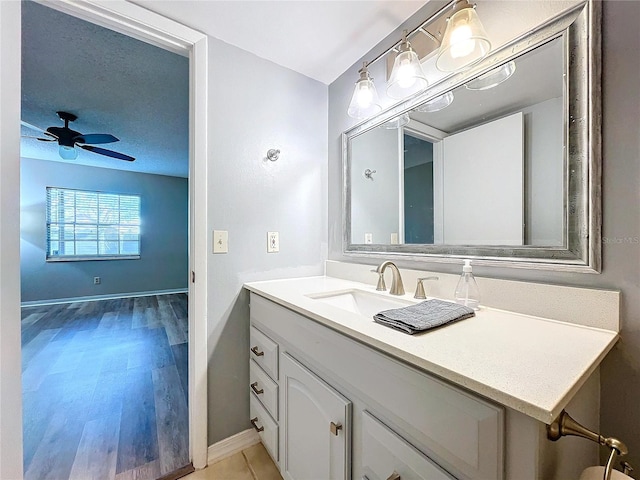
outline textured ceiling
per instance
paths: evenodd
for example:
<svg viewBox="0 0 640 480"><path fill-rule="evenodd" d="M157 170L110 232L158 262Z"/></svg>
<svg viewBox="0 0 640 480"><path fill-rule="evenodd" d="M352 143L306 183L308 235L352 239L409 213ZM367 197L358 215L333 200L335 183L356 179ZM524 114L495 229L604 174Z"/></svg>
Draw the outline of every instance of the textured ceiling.
<svg viewBox="0 0 640 480"><path fill-rule="evenodd" d="M119 138L119 142L101 145L105 148L136 157L136 161L131 163L80 150L75 163L142 172L184 177L188 176L188 96L189 82L188 59L178 55L32 2L23 2L22 49L22 120L45 129L50 126L64 126L55 113L59 110L71 112L80 118L69 127L82 133L110 133ZM56 143L22 138L21 153L23 157L62 161L58 155ZM33 135L38 133L23 127L22 135Z"/></svg>
<svg viewBox="0 0 640 480"><path fill-rule="evenodd" d="M133 2L264 58L327 84L332 82L425 4L428 0L334 0L312 1L270 0L255 1L149 0L133 0Z"/></svg>

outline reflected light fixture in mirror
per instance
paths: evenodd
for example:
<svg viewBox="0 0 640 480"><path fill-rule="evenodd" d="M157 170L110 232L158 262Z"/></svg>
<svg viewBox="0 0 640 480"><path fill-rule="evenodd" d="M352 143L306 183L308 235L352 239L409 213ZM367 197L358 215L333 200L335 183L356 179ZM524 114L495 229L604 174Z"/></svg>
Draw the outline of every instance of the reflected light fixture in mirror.
<svg viewBox="0 0 640 480"><path fill-rule="evenodd" d="M356 83L353 95L347 112L349 116L358 119L363 119L375 114L382 110L379 99L373 80L370 76L367 67L367 63L363 61L363 67L359 70L360 78Z"/></svg>
<svg viewBox="0 0 640 480"><path fill-rule="evenodd" d="M454 98L453 92L449 91L426 102L425 102L415 109L418 112L426 113L431 112L436 112L441 110L449 106L453 102Z"/></svg>
<svg viewBox="0 0 640 480"><path fill-rule="evenodd" d="M409 124L410 120L409 114L405 113L394 118L380 125L383 129L396 129L400 128Z"/></svg>
<svg viewBox="0 0 640 480"><path fill-rule="evenodd" d="M485 57L491 49L491 44L475 9L475 5L471 5L467 0L457 0L452 8L454 12L451 17L447 19L447 25L436 61L436 67L440 70L446 72L452 72L469 66Z"/></svg>
<svg viewBox="0 0 640 480"><path fill-rule="evenodd" d="M514 61L510 61L466 83L465 86L468 90L473 90L478 91L490 89L500 84L510 78L516 70L516 65Z"/></svg>
<svg viewBox="0 0 640 480"><path fill-rule="evenodd" d="M399 51L395 59L392 71L387 88L387 94L390 98L401 99L408 97L427 88L428 83L417 55L412 48L407 38L408 33L405 29L399 48Z"/></svg>

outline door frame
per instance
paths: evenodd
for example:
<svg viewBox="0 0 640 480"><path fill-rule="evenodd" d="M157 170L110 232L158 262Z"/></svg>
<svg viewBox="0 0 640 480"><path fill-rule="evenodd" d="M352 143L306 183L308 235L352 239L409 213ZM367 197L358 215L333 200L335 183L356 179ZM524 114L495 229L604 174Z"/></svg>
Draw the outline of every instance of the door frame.
<svg viewBox="0 0 640 480"><path fill-rule="evenodd" d="M59 0L55 1L36 0L46 6L185 56L189 57L190 80L189 91L189 296L189 456L196 469L205 468L207 461L207 290L208 268L207 120L208 60L208 41L206 35L137 5L121 0ZM19 251L19 219L20 117L21 10L19 2L0 2L0 159L0 236L0 367L2 374L0 381L0 478L22 478L22 423L21 406L20 292Z"/></svg>

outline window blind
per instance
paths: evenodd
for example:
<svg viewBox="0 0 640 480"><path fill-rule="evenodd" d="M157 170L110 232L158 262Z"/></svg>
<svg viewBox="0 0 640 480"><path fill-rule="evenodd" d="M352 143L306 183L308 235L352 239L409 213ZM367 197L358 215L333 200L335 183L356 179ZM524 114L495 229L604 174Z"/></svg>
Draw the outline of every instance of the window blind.
<svg viewBox="0 0 640 480"><path fill-rule="evenodd" d="M47 259L70 260L86 259L131 258L140 258L140 196L67 189L47 186Z"/></svg>

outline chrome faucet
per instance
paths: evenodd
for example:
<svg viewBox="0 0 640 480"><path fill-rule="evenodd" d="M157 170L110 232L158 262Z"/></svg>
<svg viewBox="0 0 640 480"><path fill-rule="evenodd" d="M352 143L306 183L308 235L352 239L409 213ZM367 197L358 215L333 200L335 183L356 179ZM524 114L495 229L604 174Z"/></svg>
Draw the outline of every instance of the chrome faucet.
<svg viewBox="0 0 640 480"><path fill-rule="evenodd" d="M379 278L383 281L379 281L378 284L377 290L385 290L383 275L387 267L390 267L392 271L392 283L390 288L389 293L393 295L404 295L405 292L400 272L396 265L390 261L385 261L379 265L375 271L379 274Z"/></svg>

